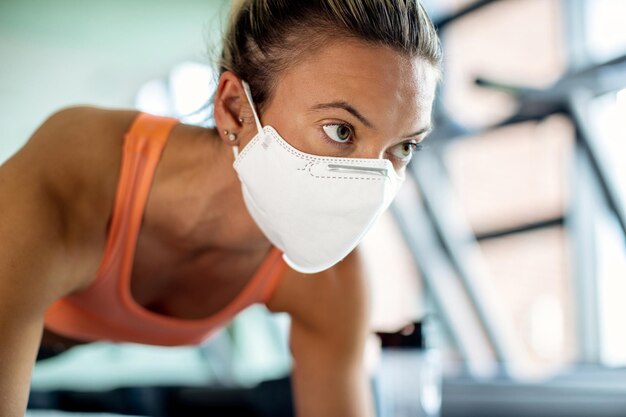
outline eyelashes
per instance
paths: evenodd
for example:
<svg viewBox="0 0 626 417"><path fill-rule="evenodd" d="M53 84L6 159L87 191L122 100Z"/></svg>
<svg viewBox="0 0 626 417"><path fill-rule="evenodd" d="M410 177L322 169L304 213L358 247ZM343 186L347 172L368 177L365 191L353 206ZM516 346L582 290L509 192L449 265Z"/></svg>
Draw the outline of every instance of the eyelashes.
<svg viewBox="0 0 626 417"><path fill-rule="evenodd" d="M355 134L354 129L350 124L344 123L328 123L321 126L321 134L325 142L344 150L354 142ZM407 141L395 145L386 152L392 157L390 158L404 164L409 162L415 153L424 149L424 145L413 141Z"/></svg>
<svg viewBox="0 0 626 417"><path fill-rule="evenodd" d="M340 144L349 143L353 143L354 131L353 127L347 124L342 124L338 123L336 124L326 124L322 126L323 131L328 138L333 141Z"/></svg>

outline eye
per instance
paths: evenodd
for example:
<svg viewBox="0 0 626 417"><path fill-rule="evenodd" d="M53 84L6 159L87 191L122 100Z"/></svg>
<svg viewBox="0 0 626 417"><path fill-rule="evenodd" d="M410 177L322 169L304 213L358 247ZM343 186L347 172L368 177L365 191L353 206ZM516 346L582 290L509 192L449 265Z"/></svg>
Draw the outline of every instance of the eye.
<svg viewBox="0 0 626 417"><path fill-rule="evenodd" d="M352 128L348 125L344 124L327 124L322 127L326 135L332 140L339 143L345 143L349 142L352 138L353 134Z"/></svg>
<svg viewBox="0 0 626 417"><path fill-rule="evenodd" d="M407 164L412 158L415 152L421 150L422 145L412 142L405 142L394 146L391 150L392 155L399 160Z"/></svg>

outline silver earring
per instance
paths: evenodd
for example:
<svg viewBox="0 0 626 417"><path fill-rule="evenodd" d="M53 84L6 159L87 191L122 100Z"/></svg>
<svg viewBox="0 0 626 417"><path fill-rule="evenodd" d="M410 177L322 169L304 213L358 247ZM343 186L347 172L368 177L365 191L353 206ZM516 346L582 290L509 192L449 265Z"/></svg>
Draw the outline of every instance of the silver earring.
<svg viewBox="0 0 626 417"><path fill-rule="evenodd" d="M244 123L244 119L240 117L238 120L240 123Z"/></svg>

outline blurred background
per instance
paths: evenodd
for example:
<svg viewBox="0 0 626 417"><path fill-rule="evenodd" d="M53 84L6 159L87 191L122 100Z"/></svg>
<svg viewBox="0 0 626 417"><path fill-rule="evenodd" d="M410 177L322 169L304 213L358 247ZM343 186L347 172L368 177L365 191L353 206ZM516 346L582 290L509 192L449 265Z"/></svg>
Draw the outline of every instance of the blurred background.
<svg viewBox="0 0 626 417"><path fill-rule="evenodd" d="M370 256L374 302L373 328L380 336L372 339L369 359L380 416L621 416L626 415L626 213L626 1L615 0L431 0L424 3L438 27L444 46L444 74L434 115L435 129L411 166L409 180L390 212L362 244ZM231 2L223 0L146 1L2 0L0 4L0 163L15 153L50 113L62 107L79 104L133 108L180 117L188 123L204 124L211 109L205 105L215 85L214 65ZM160 416L227 415L240 416L292 415L288 380L290 361L286 346L288 318L253 306L216 337L198 348L165 348L99 343L75 348L60 356L38 362L34 374L30 405L32 416L43 415L41 409ZM413 380L400 378L396 369L410 370Z"/></svg>

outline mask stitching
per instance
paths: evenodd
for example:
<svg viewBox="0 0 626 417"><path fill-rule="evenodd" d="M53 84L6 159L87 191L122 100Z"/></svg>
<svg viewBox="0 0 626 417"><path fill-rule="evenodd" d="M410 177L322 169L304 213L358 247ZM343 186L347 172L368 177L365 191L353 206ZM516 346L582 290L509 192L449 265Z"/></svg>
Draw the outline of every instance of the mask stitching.
<svg viewBox="0 0 626 417"><path fill-rule="evenodd" d="M385 160L373 160L354 158L342 158L334 157L330 158L313 155L310 156L290 148L282 141L277 137L275 132L270 130L270 134L272 134L282 148L289 152L293 155L299 158L315 162L346 162L359 163L376 166L381 165L386 165Z"/></svg>
<svg viewBox="0 0 626 417"><path fill-rule="evenodd" d="M235 162L234 166L238 166L243 159L246 154L250 151L250 149L254 147L256 143L260 141L261 139L261 135L257 135L249 144L245 146L245 147Z"/></svg>
<svg viewBox="0 0 626 417"><path fill-rule="evenodd" d="M387 165L383 160L376 160L370 161L366 159L350 158L327 158L315 156L309 156L305 154L300 154L286 145L276 132L272 130L267 131L263 130L263 134L270 134L282 148L291 154L303 160L309 161L304 168L297 168L297 170L307 170L312 177L319 179L340 179L357 180L382 181L386 178L358 177L328 176L315 175L312 171L312 166L317 163L332 162L357 163L374 166ZM262 140L262 135L258 135L247 145L234 165L238 166L240 162L249 151L252 148L256 145L256 143Z"/></svg>
<svg viewBox="0 0 626 417"><path fill-rule="evenodd" d="M316 156L310 156L291 148L290 145L286 144L274 129L270 127L269 132L278 142L281 146L292 154L302 159L325 161L350 162L364 164L368 164L376 166L380 164L386 165L392 163L388 160L370 160L362 158L327 158ZM242 83L246 97L250 105L254 115L255 123L257 126L257 135L254 142L266 133L256 112L249 85L244 79ZM245 148L243 153L245 156ZM392 168L395 173L395 168Z"/></svg>

